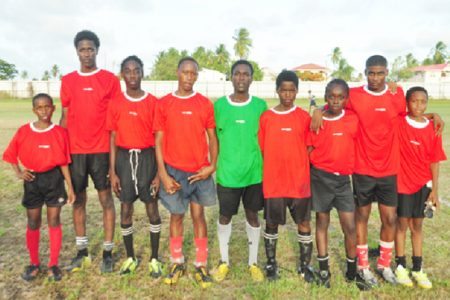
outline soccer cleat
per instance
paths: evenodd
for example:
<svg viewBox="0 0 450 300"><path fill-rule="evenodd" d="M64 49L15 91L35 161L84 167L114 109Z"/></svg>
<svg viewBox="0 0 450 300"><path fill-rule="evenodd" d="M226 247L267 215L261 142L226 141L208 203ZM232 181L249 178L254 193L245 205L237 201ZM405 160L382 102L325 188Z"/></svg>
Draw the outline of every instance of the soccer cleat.
<svg viewBox="0 0 450 300"><path fill-rule="evenodd" d="M278 268L276 261L270 263L268 263L265 268L266 273L266 277L269 281L273 281L279 279Z"/></svg>
<svg viewBox="0 0 450 300"><path fill-rule="evenodd" d="M430 280L428 279L427 274L421 270L419 271L412 271L411 273L413 278L417 283L419 287L424 289L428 289L432 288L432 284Z"/></svg>
<svg viewBox="0 0 450 300"><path fill-rule="evenodd" d="M66 267L66 270L69 272L77 272L86 269L90 267L92 262L90 256L86 256L78 255L76 257L72 259L71 263Z"/></svg>
<svg viewBox="0 0 450 300"><path fill-rule="evenodd" d="M180 277L183 276L186 270L184 264L173 264L170 272L164 279L164 283L169 285L173 285L177 283Z"/></svg>
<svg viewBox="0 0 450 300"><path fill-rule="evenodd" d="M377 286L377 281L373 274L369 268L363 268L365 269L358 270L355 279L356 284L360 290L368 290L372 288Z"/></svg>
<svg viewBox="0 0 450 300"><path fill-rule="evenodd" d="M162 266L161 262L154 258L152 258L148 265L150 276L154 278L158 278L162 276Z"/></svg>
<svg viewBox="0 0 450 300"><path fill-rule="evenodd" d="M30 265L26 267L25 266L25 270L23 274L21 275L22 279L26 280L27 281L31 281L35 279L39 273L40 271L40 266L38 265Z"/></svg>
<svg viewBox="0 0 450 300"><path fill-rule="evenodd" d="M105 273L112 273L113 271L113 261L112 257L108 256L103 258L102 264L100 269L102 274Z"/></svg>
<svg viewBox="0 0 450 300"><path fill-rule="evenodd" d="M128 257L124 262L121 267L119 273L121 275L130 274L134 273L137 268L139 264L139 262L137 258Z"/></svg>
<svg viewBox="0 0 450 300"><path fill-rule="evenodd" d="M329 271L325 270L322 270L318 272L317 284L323 286L327 288L329 288L331 287L330 283L331 275Z"/></svg>
<svg viewBox="0 0 450 300"><path fill-rule="evenodd" d="M377 268L377 272L385 281L394 285L398 284L397 283L397 280L395 275L391 268L389 267L385 267L383 268Z"/></svg>
<svg viewBox="0 0 450 300"><path fill-rule="evenodd" d="M250 266L249 267L249 271L251 275L253 281L256 282L260 282L264 281L264 275L260 267L255 264L254 264Z"/></svg>
<svg viewBox="0 0 450 300"><path fill-rule="evenodd" d="M201 266L199 267L197 267L194 276L196 281L200 286L201 288L205 289L211 286L213 281L208 272L206 268L207 267Z"/></svg>
<svg viewBox="0 0 450 300"><path fill-rule="evenodd" d="M397 280L397 283L403 286L409 287L413 287L413 283L410 278L408 272L409 271L402 266L403 265L398 265L395 271L395 275Z"/></svg>
<svg viewBox="0 0 450 300"><path fill-rule="evenodd" d="M227 263L220 261L216 271L213 275L213 279L217 282L219 282L223 281L226 277L230 270L230 269Z"/></svg>
<svg viewBox="0 0 450 300"><path fill-rule="evenodd" d="M311 266L307 265L306 266L302 266L300 263L297 270L298 274L302 276L306 282L311 283L315 281L316 280L315 278L314 271Z"/></svg>
<svg viewBox="0 0 450 300"><path fill-rule="evenodd" d="M59 281L62 279L62 273L59 267L55 265L48 269L48 281L54 282Z"/></svg>

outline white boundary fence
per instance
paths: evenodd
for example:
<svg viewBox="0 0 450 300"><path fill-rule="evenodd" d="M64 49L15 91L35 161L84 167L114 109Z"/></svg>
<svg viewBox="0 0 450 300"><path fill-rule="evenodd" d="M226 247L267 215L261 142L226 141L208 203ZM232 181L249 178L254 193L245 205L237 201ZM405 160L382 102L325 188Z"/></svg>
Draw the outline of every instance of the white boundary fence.
<svg viewBox="0 0 450 300"><path fill-rule="evenodd" d="M11 81L0 81L0 91L14 98L30 98L37 93L42 92L48 93L53 97L58 98L61 83L57 80L41 81L28 81L15 80ZM233 89L230 81L220 82L197 82L195 85L195 90L213 99L232 93ZM403 87L405 91L412 86L422 86L426 88L432 98L439 99L450 99L450 82L441 83L407 82L400 82L399 85ZM177 86L177 81L142 81L142 88L156 96L160 97L175 90ZM277 98L275 90L275 82L265 81L254 81L251 86L250 90L251 94L263 98ZM318 99L323 98L326 82L307 82L300 82L298 98L307 98L309 89ZM350 87L363 85L365 82L349 82ZM121 82L123 89L125 82Z"/></svg>

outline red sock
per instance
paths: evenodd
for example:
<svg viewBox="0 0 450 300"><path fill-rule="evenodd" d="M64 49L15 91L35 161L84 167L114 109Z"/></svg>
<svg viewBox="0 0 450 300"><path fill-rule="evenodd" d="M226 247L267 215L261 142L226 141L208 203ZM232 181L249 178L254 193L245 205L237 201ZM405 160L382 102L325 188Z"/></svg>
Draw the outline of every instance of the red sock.
<svg viewBox="0 0 450 300"><path fill-rule="evenodd" d="M170 247L171 259L173 263L184 263L184 258L182 250L183 238L183 236L179 236L177 237L171 237L170 240Z"/></svg>
<svg viewBox="0 0 450 300"><path fill-rule="evenodd" d="M358 263L357 267L359 268L357 269L362 269L369 268L368 253L368 246L367 244L365 245L357 245L356 251L357 253Z"/></svg>
<svg viewBox="0 0 450 300"><path fill-rule="evenodd" d="M196 259L195 264L197 267L202 266L206 266L207 262L208 254L208 240L207 236L202 238L194 238L194 242L196 247Z"/></svg>
<svg viewBox="0 0 450 300"><path fill-rule="evenodd" d="M29 253L30 259L30 264L38 266L39 264L40 266L39 255L39 246L40 234L40 230L39 228L34 230L30 229L27 225L26 236L26 242Z"/></svg>
<svg viewBox="0 0 450 300"><path fill-rule="evenodd" d="M385 242L380 240L380 255L377 262L377 267L380 268L385 268L390 267L392 254L392 250L394 245L394 242Z"/></svg>
<svg viewBox="0 0 450 300"><path fill-rule="evenodd" d="M61 248L62 240L62 226L61 224L55 227L48 226L49 235L50 253L50 257L48 265L48 267L55 266L59 265L58 264L58 260Z"/></svg>

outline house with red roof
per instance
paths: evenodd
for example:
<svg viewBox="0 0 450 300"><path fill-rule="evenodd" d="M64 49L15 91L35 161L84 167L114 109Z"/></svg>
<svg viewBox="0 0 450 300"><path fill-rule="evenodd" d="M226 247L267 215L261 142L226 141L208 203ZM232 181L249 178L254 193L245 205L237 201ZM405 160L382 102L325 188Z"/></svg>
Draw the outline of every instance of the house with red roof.
<svg viewBox="0 0 450 300"><path fill-rule="evenodd" d="M420 66L415 67L411 69L414 73L414 77L409 80L413 81L436 82L450 82L450 63L445 63L443 64L439 64Z"/></svg>
<svg viewBox="0 0 450 300"><path fill-rule="evenodd" d="M325 81L329 78L330 69L327 68L317 64L311 63L307 63L309 64L303 64L299 66L293 68L290 70L296 72L299 76L300 79L306 81Z"/></svg>

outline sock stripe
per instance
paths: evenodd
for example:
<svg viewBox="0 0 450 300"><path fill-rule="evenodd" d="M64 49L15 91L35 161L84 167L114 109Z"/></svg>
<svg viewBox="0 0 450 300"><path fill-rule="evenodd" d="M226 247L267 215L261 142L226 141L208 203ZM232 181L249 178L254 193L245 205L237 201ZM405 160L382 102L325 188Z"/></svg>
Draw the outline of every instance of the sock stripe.
<svg viewBox="0 0 450 300"><path fill-rule="evenodd" d="M106 251L112 251L112 250L114 246L114 242L110 241L112 242L104 242L103 245L103 249Z"/></svg>
<svg viewBox="0 0 450 300"><path fill-rule="evenodd" d="M264 238L273 240L278 239L278 233L274 234L270 234L264 231L263 234L263 236Z"/></svg>
<svg viewBox="0 0 450 300"><path fill-rule="evenodd" d="M329 260L329 256L328 255L324 257L321 257L317 256L317 261L325 261Z"/></svg>
<svg viewBox="0 0 450 300"><path fill-rule="evenodd" d="M130 228L122 228L121 230L122 236L128 236L133 234L134 230L134 228L132 227L128 227Z"/></svg>
<svg viewBox="0 0 450 300"><path fill-rule="evenodd" d="M76 237L76 246L78 251L86 249L88 246L88 238L87 236L84 236L80 237Z"/></svg>
<svg viewBox="0 0 450 300"><path fill-rule="evenodd" d="M307 235L297 234L297 236L298 242L307 244L308 243L312 243L313 241L312 235Z"/></svg>
<svg viewBox="0 0 450 300"><path fill-rule="evenodd" d="M158 233L161 232L162 224L155 224L157 225L150 224L150 232L154 233Z"/></svg>

